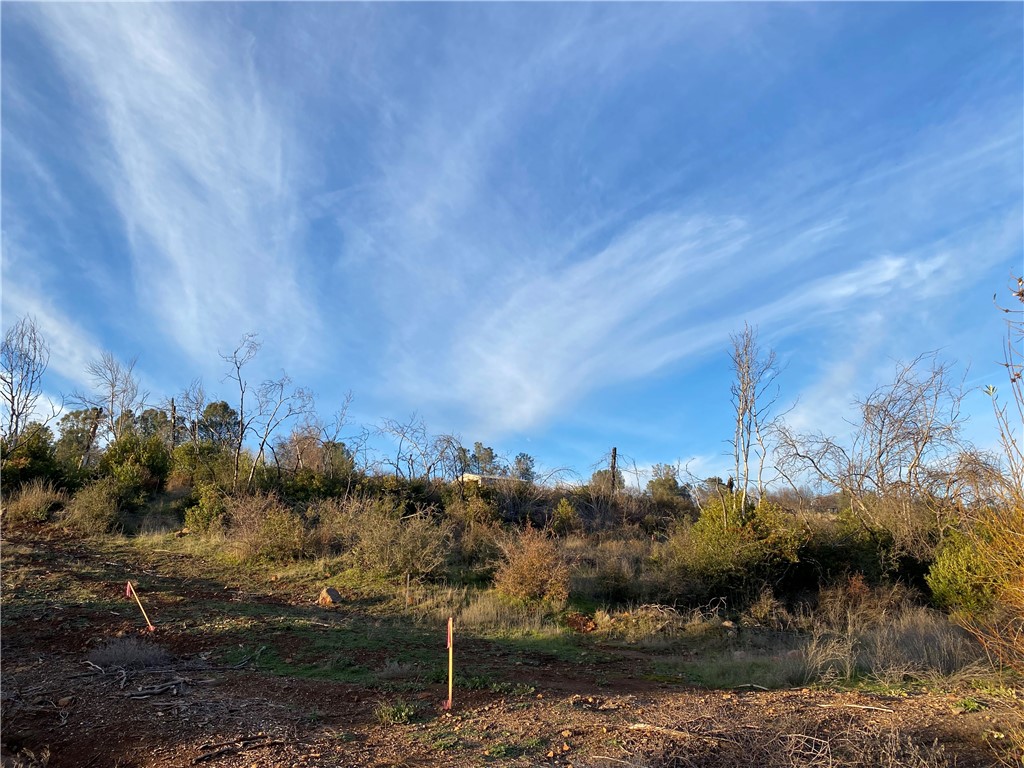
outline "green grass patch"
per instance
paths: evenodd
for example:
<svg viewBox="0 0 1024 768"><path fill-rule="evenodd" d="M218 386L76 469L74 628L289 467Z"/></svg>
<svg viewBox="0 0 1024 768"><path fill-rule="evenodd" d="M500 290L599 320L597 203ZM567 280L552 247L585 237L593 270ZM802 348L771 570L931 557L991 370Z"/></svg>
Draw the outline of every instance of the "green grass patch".
<svg viewBox="0 0 1024 768"><path fill-rule="evenodd" d="M653 663L646 678L662 682L685 683L711 689L731 689L747 686L755 686L771 689L786 688L804 684L805 674L802 664L778 657L746 657L712 656L696 661L687 660L673 661L660 660Z"/></svg>

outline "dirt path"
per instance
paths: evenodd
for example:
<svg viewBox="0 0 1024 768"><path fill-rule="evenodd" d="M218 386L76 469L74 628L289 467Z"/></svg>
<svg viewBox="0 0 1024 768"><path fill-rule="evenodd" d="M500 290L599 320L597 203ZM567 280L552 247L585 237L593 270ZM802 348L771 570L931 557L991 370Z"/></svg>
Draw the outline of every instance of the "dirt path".
<svg viewBox="0 0 1024 768"><path fill-rule="evenodd" d="M278 582L250 585L216 576L208 565L176 552L143 551L117 540L93 547L35 533L4 541L2 651L3 755L49 755L49 766L405 766L536 765L614 766L849 765L989 766L996 763L991 744L1021 716L992 697L976 712L958 713L956 692L889 696L807 689L776 691L703 691L643 675L658 655L589 645L568 657L518 642L467 638L457 645L462 676L453 713L440 711L446 687L434 661L443 659L443 639L432 629L368 610L361 596L329 612L315 606L308 588ZM137 581L159 626L153 638L173 654L157 671L100 673L84 663L89 654L110 637L138 635L140 621L123 595L125 574Z"/></svg>

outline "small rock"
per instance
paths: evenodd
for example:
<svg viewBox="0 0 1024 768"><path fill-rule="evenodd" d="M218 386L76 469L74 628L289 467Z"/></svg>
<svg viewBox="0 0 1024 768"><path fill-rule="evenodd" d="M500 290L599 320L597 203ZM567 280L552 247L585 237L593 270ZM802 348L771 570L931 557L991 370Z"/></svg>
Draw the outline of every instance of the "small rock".
<svg viewBox="0 0 1024 768"><path fill-rule="evenodd" d="M334 605L338 605L342 602L342 598L339 592L334 587L328 587L322 590L317 601L319 605L326 607Z"/></svg>
<svg viewBox="0 0 1024 768"><path fill-rule="evenodd" d="M572 734L571 730L563 730L561 733L562 737L567 738L571 736L572 736Z"/></svg>
<svg viewBox="0 0 1024 768"><path fill-rule="evenodd" d="M73 702L74 698L69 696L67 697L63 697L58 700L57 703L59 707L64 708L70 706Z"/></svg>

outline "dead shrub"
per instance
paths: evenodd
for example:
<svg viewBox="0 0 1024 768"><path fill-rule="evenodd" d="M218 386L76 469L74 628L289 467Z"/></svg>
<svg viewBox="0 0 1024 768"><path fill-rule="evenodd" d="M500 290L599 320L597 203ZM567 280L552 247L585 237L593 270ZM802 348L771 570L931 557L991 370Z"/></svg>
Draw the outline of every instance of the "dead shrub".
<svg viewBox="0 0 1024 768"><path fill-rule="evenodd" d="M746 626L762 627L774 630L785 630L791 625L793 619L783 603L777 599L771 588L766 586L762 590L758 597L748 607L742 617L742 623Z"/></svg>
<svg viewBox="0 0 1024 768"><path fill-rule="evenodd" d="M88 661L95 665L104 669L117 668L138 670L163 666L170 661L171 656L165 649L153 643L145 641L133 636L109 639L105 644L93 650L88 656Z"/></svg>
<svg viewBox="0 0 1024 768"><path fill-rule="evenodd" d="M503 534L500 526L495 523L480 523L458 531L455 537L454 558L455 564L466 569L477 579L490 579L493 575L501 556L499 542Z"/></svg>
<svg viewBox="0 0 1024 768"><path fill-rule="evenodd" d="M51 513L62 508L67 502L67 493L55 488L52 483L37 478L22 486L11 498L5 499L3 506L3 519L6 526L35 522L46 522L50 517Z"/></svg>
<svg viewBox="0 0 1024 768"><path fill-rule="evenodd" d="M435 575L447 562L453 525L447 521L436 521L430 508L417 508L413 514L403 515L396 502L381 498L356 498L344 500L328 499L315 502L308 509L307 516L312 522L310 545L323 555L341 554L355 567L378 576L390 577L408 574L417 578Z"/></svg>
<svg viewBox="0 0 1024 768"><path fill-rule="evenodd" d="M654 600L658 592L657 576L652 565L652 542L649 536L639 535L635 529L628 529L619 534L605 536L597 535L585 536L573 535L561 540L561 547L566 560L572 564L572 593L595 599L618 603Z"/></svg>
<svg viewBox="0 0 1024 768"><path fill-rule="evenodd" d="M569 597L569 569L562 559L553 541L538 530L528 527L517 536L510 537L501 543L503 559L497 570L494 581L496 590L502 595L516 600L562 602Z"/></svg>

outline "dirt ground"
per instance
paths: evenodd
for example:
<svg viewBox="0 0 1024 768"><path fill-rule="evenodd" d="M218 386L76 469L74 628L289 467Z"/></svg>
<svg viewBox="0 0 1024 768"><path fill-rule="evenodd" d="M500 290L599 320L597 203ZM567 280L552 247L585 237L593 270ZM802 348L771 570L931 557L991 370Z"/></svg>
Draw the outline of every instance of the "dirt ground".
<svg viewBox="0 0 1024 768"><path fill-rule="evenodd" d="M973 692L966 707L964 691L925 690L887 694L812 688L785 690L703 690L637 673L658 659L655 653L592 646L570 658L498 639L459 638L455 653L462 673L452 712L443 711L445 653L443 627L400 631L400 619L385 621L356 596L335 609L321 609L309 584L233 583L181 552L139 549L120 539L94 546L39 529L7 537L3 543L2 691L2 753L5 765L160 767L198 765L227 766L728 766L955 765L967 768L1011 763L1003 735L1022 720L1010 697ZM157 669L137 671L90 667L87 657L112 637L145 636L171 653ZM124 597L126 577L136 582L158 629L147 634L136 607ZM435 660L441 674L421 675ZM318 657L333 653L329 666Z"/></svg>

